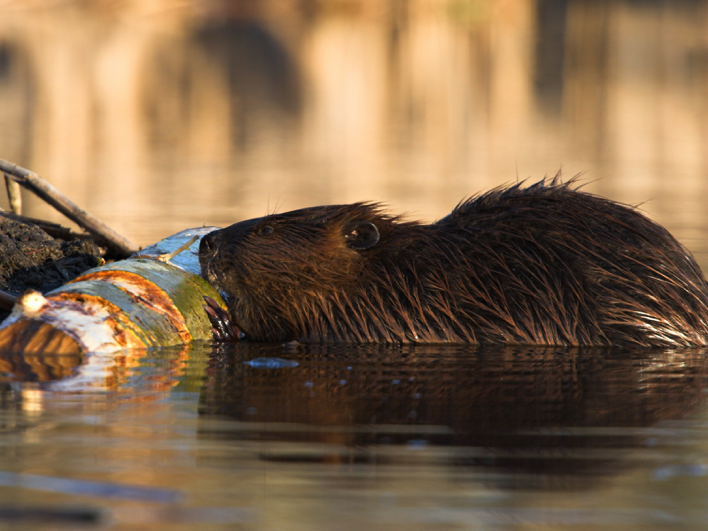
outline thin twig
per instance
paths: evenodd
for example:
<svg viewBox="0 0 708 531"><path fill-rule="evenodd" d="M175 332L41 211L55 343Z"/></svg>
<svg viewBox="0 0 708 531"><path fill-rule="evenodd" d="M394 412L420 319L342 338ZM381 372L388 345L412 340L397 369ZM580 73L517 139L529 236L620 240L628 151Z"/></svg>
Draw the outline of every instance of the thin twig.
<svg viewBox="0 0 708 531"><path fill-rule="evenodd" d="M12 180L11 176L7 174L4 174L7 192L10 206L13 213L17 215L22 215L22 200L20 190L20 185L16 181Z"/></svg>
<svg viewBox="0 0 708 531"><path fill-rule="evenodd" d="M168 262L174 258L177 255L190 247L199 237L195 235L191 239L175 250L170 253L161 255L156 258L163 262Z"/></svg>
<svg viewBox="0 0 708 531"><path fill-rule="evenodd" d="M101 221L79 207L49 183L38 175L24 168L18 166L6 160L0 159L0 170L10 175L12 179L32 192L90 233L101 238L115 251L124 257L130 256L138 248L136 244L120 235Z"/></svg>

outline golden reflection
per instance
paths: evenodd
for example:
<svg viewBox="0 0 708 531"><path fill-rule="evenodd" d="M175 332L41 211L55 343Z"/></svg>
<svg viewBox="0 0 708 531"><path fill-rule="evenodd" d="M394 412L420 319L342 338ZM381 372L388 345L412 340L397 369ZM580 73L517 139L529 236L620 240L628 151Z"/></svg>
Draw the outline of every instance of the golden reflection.
<svg viewBox="0 0 708 531"><path fill-rule="evenodd" d="M271 210L368 199L388 201L396 211L414 211L416 218L432 219L444 215L462 197L517 178L539 178L563 168L567 175L587 170L592 190L631 204L653 199L643 207L669 228L704 225L702 198L706 196L706 100L708 44L705 35L708 1L656 3L529 0L415 0L300 2L293 0L242 1L62 2L11 0L0 5L0 154L36 171L121 232L144 245L191 225L222 225ZM37 216L58 217L34 202L29 210Z"/></svg>
<svg viewBox="0 0 708 531"><path fill-rule="evenodd" d="M151 349L130 349L106 354L102 353L95 353L80 355L63 354L58 356L49 352L42 354L26 354L0 353L0 382L32 382L36 384L44 384L40 387L23 388L23 401L26 394L29 402L39 404L29 409L42 409L43 393L56 391L69 392L92 392L103 391L126 395L134 394L134 400L153 400L168 392L181 381L187 362L194 347L192 343L178 347L161 349L159 369L150 373L145 367L145 363L156 363ZM141 390L136 393L136 386ZM134 381L138 377L138 383Z"/></svg>
<svg viewBox="0 0 708 531"><path fill-rule="evenodd" d="M38 413L44 410L43 395L42 391L40 389L30 388L26 388L22 390L21 397L22 410L26 413L32 414L33 413Z"/></svg>

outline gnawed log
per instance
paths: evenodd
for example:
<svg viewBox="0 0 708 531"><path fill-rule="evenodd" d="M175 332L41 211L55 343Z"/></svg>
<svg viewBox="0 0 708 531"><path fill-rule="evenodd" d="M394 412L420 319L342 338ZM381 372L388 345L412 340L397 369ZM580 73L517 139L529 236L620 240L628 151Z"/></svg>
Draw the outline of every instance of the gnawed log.
<svg viewBox="0 0 708 531"><path fill-rule="evenodd" d="M144 250L130 258L90 270L58 289L44 295L35 291L29 291L19 298L11 314L0 326L0 350L30 353L52 353L81 354L91 352L109 352L127 348L141 348L184 344L195 340L212 339L211 324L203 308L204 296L210 297L224 308L224 302L218 292L199 276L198 248L201 237L216 228L204 227L180 232Z"/></svg>

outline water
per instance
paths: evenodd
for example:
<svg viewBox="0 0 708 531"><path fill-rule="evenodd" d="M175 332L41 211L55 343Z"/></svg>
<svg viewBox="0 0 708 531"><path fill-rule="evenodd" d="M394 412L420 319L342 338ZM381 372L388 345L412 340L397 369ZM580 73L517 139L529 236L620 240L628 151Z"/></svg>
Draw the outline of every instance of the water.
<svg viewBox="0 0 708 531"><path fill-rule="evenodd" d="M0 3L0 156L35 170L82 206L137 243L144 246L189 227L225 224L270 212L326 203L379 200L414 219L442 218L462 197L521 178L586 172L587 190L640 207L673 232L708 269L707 164L708 2L543 0L358 1L344 2L69 1L11 0ZM705 352L497 348L333 348L245 344L226 351L208 345L87 357L0 355L0 529L201 529L290 530L704 529L708 516L708 419ZM25 195L27 214L63 222L59 215Z"/></svg>
<svg viewBox="0 0 708 531"><path fill-rule="evenodd" d="M444 216L464 197L519 179L537 180L561 169L567 177L585 171L587 190L641 207L657 220L679 231L705 226L708 66L707 1L463 0L363 0L315 2L273 0L230 2L199 0L97 1L6 0L0 4L0 156L32 169L120 233L140 245L148 245L184 229L205 225L221 226L276 210L368 200L385 202L395 212L430 221ZM60 215L25 195L28 215L64 222Z"/></svg>
<svg viewBox="0 0 708 531"><path fill-rule="evenodd" d="M51 357L5 357L0 417L0 526L25 529L108 527L112 529L538 529L592 529L602 526L617 529L700 529L708 515L705 502L708 491L708 412L704 401L708 368L705 351L632 351L615 349L428 347L328 347L244 344L227 348L198 345L193 348L158 350L85 360Z"/></svg>

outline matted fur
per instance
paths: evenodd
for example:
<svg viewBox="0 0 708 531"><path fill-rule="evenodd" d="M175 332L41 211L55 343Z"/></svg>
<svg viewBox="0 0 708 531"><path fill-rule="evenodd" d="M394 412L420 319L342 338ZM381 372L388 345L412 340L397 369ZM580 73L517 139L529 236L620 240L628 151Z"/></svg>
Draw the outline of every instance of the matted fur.
<svg viewBox="0 0 708 531"><path fill-rule="evenodd" d="M429 225L390 216L380 204L368 203L314 207L237 223L204 237L200 250L202 273L211 283L228 294L231 318L250 340L320 342L449 342L566 345L615 345L677 347L708 345L708 285L690 253L663 228L630 207L578 190L572 180L564 184L555 179L527 186L522 184L499 188L462 202L447 216ZM345 236L362 221L375 224L381 239L374 245L361 251L352 247Z"/></svg>

